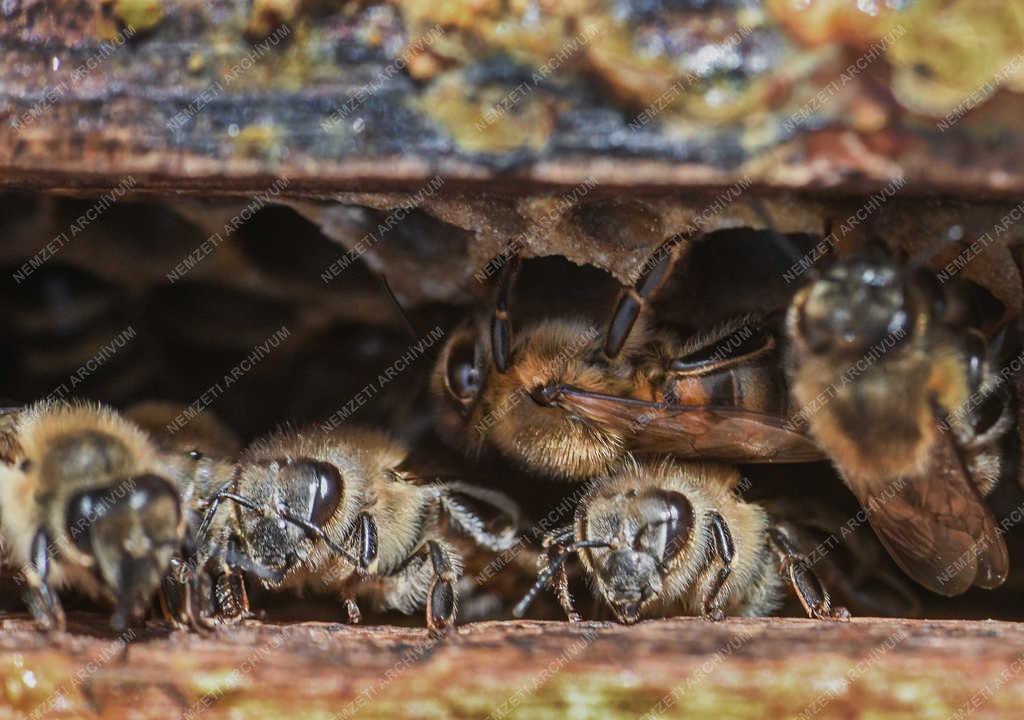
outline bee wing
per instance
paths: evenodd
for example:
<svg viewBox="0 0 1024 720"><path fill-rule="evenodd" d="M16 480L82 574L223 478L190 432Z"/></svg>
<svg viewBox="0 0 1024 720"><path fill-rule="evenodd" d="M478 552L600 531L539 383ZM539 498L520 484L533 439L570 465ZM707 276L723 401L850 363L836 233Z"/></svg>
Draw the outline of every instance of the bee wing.
<svg viewBox="0 0 1024 720"><path fill-rule="evenodd" d="M687 406L650 402L632 398L590 392L562 385L557 396L557 404L565 410L598 424L624 432L630 450L636 452L667 452L686 458L712 459L744 463L817 461L824 459L823 453L809 437L795 429L783 418L733 407L715 406Z"/></svg>
<svg viewBox="0 0 1024 720"><path fill-rule="evenodd" d="M920 477L902 478L885 485L855 477L847 477L848 483L863 505L880 540L900 567L920 584L939 595L957 596L974 585L991 589L1002 584L1008 573L1008 553L1002 536L993 517L974 486L959 450L949 433L945 433L942 441L935 443L927 468Z"/></svg>

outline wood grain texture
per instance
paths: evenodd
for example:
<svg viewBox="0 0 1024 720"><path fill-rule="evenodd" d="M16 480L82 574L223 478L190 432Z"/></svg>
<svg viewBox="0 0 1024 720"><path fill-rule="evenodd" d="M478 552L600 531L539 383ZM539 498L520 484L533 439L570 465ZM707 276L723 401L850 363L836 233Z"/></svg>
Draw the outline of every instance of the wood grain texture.
<svg viewBox="0 0 1024 720"><path fill-rule="evenodd" d="M1024 701L1020 672L1024 667L1024 628L1017 624L993 622L858 620L838 624L788 619L733 619L714 624L694 619L651 621L630 628L608 623L494 622L467 625L439 640L418 629L304 623L280 626L252 622L207 636L162 631L155 626L139 631L125 652L123 641L97 630L89 618L79 617L67 635L47 637L22 619L6 619L0 629L6 710L0 716L148 718L184 717L343 718L409 717L424 718L581 718L950 717L963 710L975 718L1010 717Z"/></svg>
<svg viewBox="0 0 1024 720"><path fill-rule="evenodd" d="M284 175L290 196L326 195L338 191L416 188L437 174L449 180L448 191L573 187L590 177L603 187L642 190L729 186L746 177L757 187L865 193L903 176L909 192L1012 196L1024 189L1020 158L1024 145L1018 122L1024 96L1007 90L985 97L985 110L939 127L944 113L915 114L894 99L887 66L891 53L871 55L866 72L847 72L865 54L864 46L837 33L809 46L765 7L765 21L736 48L741 66L729 78L743 89L729 115L679 119L676 106L657 114L663 96L704 102L716 78L702 77L652 88L646 96L623 96L621 69L642 56L629 49L662 29L642 12L614 28L625 49L621 62L607 62L612 34L594 41L541 83L529 78L559 44L511 60L485 28L501 26L464 9L437 14L447 42L461 49L455 67L410 77L409 52L435 17L413 2L365 3L369 10L347 13L299 13L281 27L291 31L271 45L247 34L252 4L246 0L162 2L159 21L136 32L124 44L110 45L120 26L106 3L21 0L4 4L0 25L0 186L103 189L131 176L138 180L138 190L254 193ZM703 12L717 13L723 27L738 26L732 3L700 3L700 12L659 10L672 32L701 34ZM914 17L907 17L900 43L932 47ZM546 128L539 137L519 136L540 124ZM591 17L562 17L567 28ZM468 97L472 101L459 114L450 108ZM651 60L668 65L683 63L675 56ZM990 9L976 14L977 22L992 21ZM389 20L369 31L373 16ZM738 109L756 101L756 113Z"/></svg>

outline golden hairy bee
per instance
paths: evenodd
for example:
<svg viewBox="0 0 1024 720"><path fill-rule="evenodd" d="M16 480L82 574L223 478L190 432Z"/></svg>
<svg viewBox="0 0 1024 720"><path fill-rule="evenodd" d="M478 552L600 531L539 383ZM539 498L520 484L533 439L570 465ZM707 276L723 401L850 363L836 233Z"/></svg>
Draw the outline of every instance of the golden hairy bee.
<svg viewBox="0 0 1024 720"><path fill-rule="evenodd" d="M43 401L10 414L5 423L8 435L6 456L0 466L0 512L8 559L18 567L26 585L25 598L34 618L45 628L62 629L65 616L56 590L67 585L115 605L112 625L119 630L148 606L185 534L185 516L179 480L143 431L108 408L93 404L71 404Z"/></svg>
<svg viewBox="0 0 1024 720"><path fill-rule="evenodd" d="M510 291L520 261L514 256L504 264L491 320L454 331L440 355L432 376L439 431L454 444L478 452L487 446L534 472L577 481L611 471L629 452L664 452L684 458L742 462L799 462L821 459L821 452L802 430L788 423L789 401L773 320L754 315L742 316L685 341L668 332L653 329L645 309L650 298L670 274L683 240L675 237L663 245L645 265L635 286L623 290L604 331L583 319L551 317L514 331L509 309Z"/></svg>
<svg viewBox="0 0 1024 720"><path fill-rule="evenodd" d="M208 556L223 558L226 571L247 573L268 588L333 594L345 603L351 622L361 619L358 596L369 596L376 609L409 613L425 607L426 624L434 630L453 624L457 605L455 586L462 565L454 543L465 537L485 549L504 550L515 544L519 509L500 493L452 482L427 484L404 469L407 450L381 432L347 427L332 431L316 430L281 432L255 443L243 452L228 481L208 497L205 515L197 534ZM497 516L486 521L473 506L487 506ZM238 596L224 604L247 610L247 599ZM236 591L245 587L236 582L227 584Z"/></svg>
<svg viewBox="0 0 1024 720"><path fill-rule="evenodd" d="M841 619L849 616L843 607L833 607L829 596L804 557L798 554L785 532L775 525L759 505L742 501L735 492L741 477L736 467L713 463L680 463L667 459L640 462L629 457L616 472L595 482L577 508L573 525L552 533L546 540L547 552L537 583L514 610L521 617L538 592L554 580L560 601L570 619L578 619L569 593L565 565L568 556L576 553L591 580L595 594L604 600L620 623L633 623L642 618L693 615L719 620L727 615L768 615L780 606L784 580L775 564L779 563L809 616L822 619Z"/></svg>
<svg viewBox="0 0 1024 720"><path fill-rule="evenodd" d="M795 294L785 324L790 343L787 361L793 397L801 409L795 418L805 424L860 501L878 537L900 567L921 585L941 595L956 595L975 585L991 589L1004 582L1008 569L1007 548L993 516L983 500L996 484L1018 474L1019 440L1014 428L1017 401L1012 385L998 376L1017 344L1008 325L997 319L993 333L983 329L993 313L979 312L977 288L955 278L945 283L928 270L875 253L842 258Z"/></svg>

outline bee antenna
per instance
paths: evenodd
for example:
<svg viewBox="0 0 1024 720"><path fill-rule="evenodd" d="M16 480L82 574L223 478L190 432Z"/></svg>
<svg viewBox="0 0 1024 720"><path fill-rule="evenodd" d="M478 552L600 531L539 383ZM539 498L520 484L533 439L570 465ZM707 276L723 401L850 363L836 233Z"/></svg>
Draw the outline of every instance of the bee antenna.
<svg viewBox="0 0 1024 720"><path fill-rule="evenodd" d="M323 529L311 522L298 517L285 510L278 510L277 515L283 520L301 529L308 534L313 536L324 543L328 548L351 564L359 567L359 562L357 558L335 543L324 533ZM260 510L260 504L249 498L230 492L218 492L214 499L218 502L222 500L229 500L248 509L256 511Z"/></svg>
<svg viewBox="0 0 1024 720"><path fill-rule="evenodd" d="M261 579L277 583L283 581L284 577L284 573L265 566L257 562L233 546L229 546L225 552L224 559L229 566L239 568Z"/></svg>
<svg viewBox="0 0 1024 720"><path fill-rule="evenodd" d="M498 372L504 373L508 367L512 337L512 328L508 309L510 292L517 276L520 266L520 255L516 252L508 256L500 276L495 307L491 320L491 341L493 361Z"/></svg>
<svg viewBox="0 0 1024 720"><path fill-rule="evenodd" d="M820 279L821 273L814 265L815 258L811 257L797 246L789 236L774 229L772 219L760 199L753 197L748 201L751 207L764 224L769 235L770 240L792 264L787 273L807 274L812 281ZM826 216L824 220L822 239L819 245L824 244L827 252L833 250L836 243L833 233L834 219L830 216Z"/></svg>
<svg viewBox="0 0 1024 720"><path fill-rule="evenodd" d="M963 230L960 226L956 226L955 230L951 228L944 237L940 237L936 240L908 257L905 267L908 272L918 269L927 267L934 258L946 248L952 246L960 241L963 237Z"/></svg>
<svg viewBox="0 0 1024 720"><path fill-rule="evenodd" d="M405 309L398 299L385 275L381 273L374 273L383 291L395 306L405 328L411 339L415 340L420 336L410 319Z"/></svg>

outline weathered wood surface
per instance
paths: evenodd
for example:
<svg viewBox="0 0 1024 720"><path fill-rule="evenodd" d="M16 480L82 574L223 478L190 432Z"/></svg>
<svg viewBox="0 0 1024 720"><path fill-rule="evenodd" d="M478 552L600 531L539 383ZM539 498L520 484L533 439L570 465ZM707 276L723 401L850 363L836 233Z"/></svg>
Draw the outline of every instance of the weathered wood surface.
<svg viewBox="0 0 1024 720"><path fill-rule="evenodd" d="M199 717L324 718L687 718L876 717L897 718L1018 717L1024 698L1024 626L1004 622L900 621L861 619L839 624L787 619L733 619L713 625L695 618L648 622L630 628L608 623L494 622L466 625L438 641L422 630L391 627L356 627L318 623L279 626L250 623L205 637L150 628L140 632L125 652L121 641L88 625L72 623L72 633L51 638L34 630L25 619L6 619L0 629L5 702L0 717L64 718L90 716L137 718Z"/></svg>
<svg viewBox="0 0 1024 720"><path fill-rule="evenodd" d="M10 0L0 4L0 186L105 189L132 175L139 190L246 193L261 191L281 175L289 179L286 195L325 195L335 191L416 188L437 174L448 179L447 192L575 186L590 177L601 186L641 191L730 185L746 177L758 187L865 192L903 176L908 192L1011 196L1024 190L1024 136L1021 132L1021 37L1014 3L911 3L900 13L884 3L830 2L815 5L773 0L737 12L735 3L567 3L425 2L410 0L346 4L217 0L73 2Z"/></svg>

